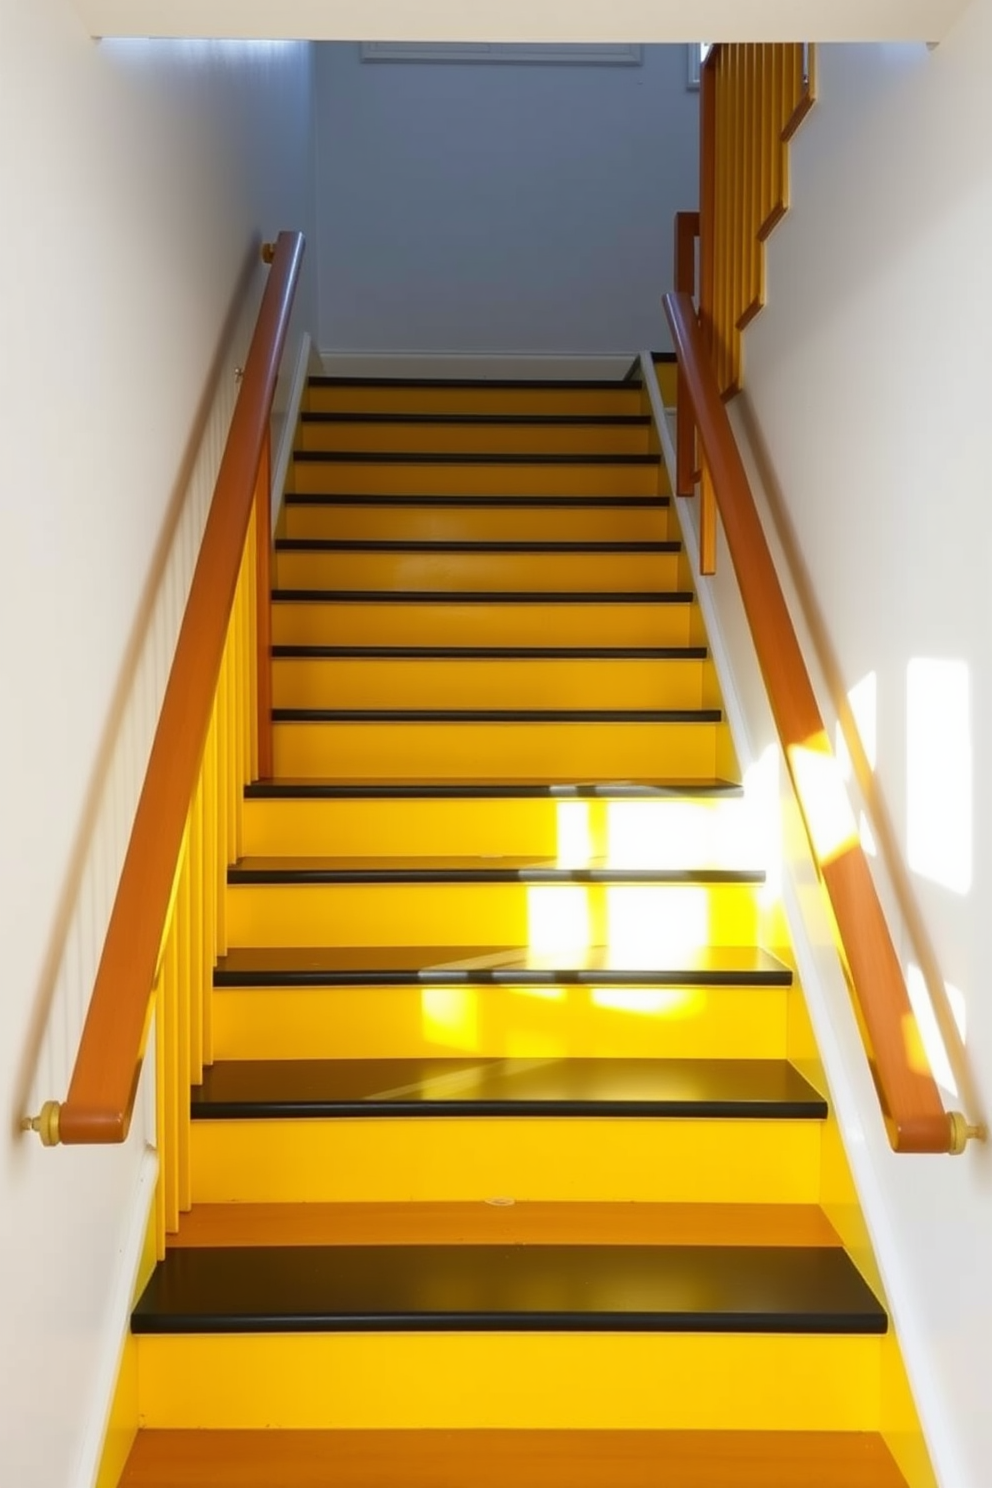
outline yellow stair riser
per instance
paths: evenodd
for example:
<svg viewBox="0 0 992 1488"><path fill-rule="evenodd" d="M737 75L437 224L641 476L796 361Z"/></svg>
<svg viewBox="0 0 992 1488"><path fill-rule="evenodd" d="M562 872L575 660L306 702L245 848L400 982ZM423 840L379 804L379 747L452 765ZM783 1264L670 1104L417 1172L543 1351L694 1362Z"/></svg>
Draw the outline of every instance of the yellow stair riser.
<svg viewBox="0 0 992 1488"><path fill-rule="evenodd" d="M738 1120L393 1117L389 1119L194 1121L191 1130L192 1201L198 1203L477 1201L506 1196L517 1200L724 1203L819 1203L821 1125L814 1121Z"/></svg>
<svg viewBox="0 0 992 1488"><path fill-rule="evenodd" d="M711 668L700 660L589 660L470 658L466 660L414 658L292 658L273 659L273 704L283 708L420 708L581 709L586 707L629 709L676 708L697 709L715 704L717 689Z"/></svg>
<svg viewBox="0 0 992 1488"><path fill-rule="evenodd" d="M543 507L446 507L425 503L422 507L383 503L373 507L290 502L285 509L285 535L290 538L319 538L345 540L536 541L662 541L679 536L667 507L638 508L618 505L585 508L563 505L558 509Z"/></svg>
<svg viewBox="0 0 992 1488"><path fill-rule="evenodd" d="M728 776L719 766L718 732L726 726L708 723L475 723L309 723L277 722L273 728L275 776L309 779L416 779L449 780L487 778L567 780L603 778L640 780L676 777L688 780Z"/></svg>
<svg viewBox="0 0 992 1488"><path fill-rule="evenodd" d="M656 464L590 463L485 463L450 461L387 462L296 460L293 469L293 491L298 494L456 495L587 496L647 496L667 493L669 487L662 468Z"/></svg>
<svg viewBox="0 0 992 1488"><path fill-rule="evenodd" d="M610 591L642 591L684 588L681 554L668 552L584 553L407 551L387 552L310 550L277 552L275 558L275 584L280 588L368 590Z"/></svg>
<svg viewBox="0 0 992 1488"><path fill-rule="evenodd" d="M146 1428L228 1429L459 1428L869 1430L878 1429L882 1340L878 1338L719 1334L471 1333L357 1334L138 1337L139 1421Z"/></svg>
<svg viewBox="0 0 992 1488"><path fill-rule="evenodd" d="M700 628L698 610L693 603L651 604L577 604L565 601L550 603L519 602L487 604L356 602L326 603L280 602L272 605L273 639L275 644L324 645L450 645L454 635L460 645L566 645L661 646L690 644Z"/></svg>
<svg viewBox="0 0 992 1488"><path fill-rule="evenodd" d="M308 412L344 412L456 414L591 416L635 415L644 412L641 388L526 387L470 386L453 387L407 386L380 387L344 386L330 387L310 384L306 398Z"/></svg>
<svg viewBox="0 0 992 1488"><path fill-rule="evenodd" d="M671 362L655 363L655 374L663 401L668 408L674 408L677 404L678 377L676 365Z"/></svg>
<svg viewBox="0 0 992 1488"><path fill-rule="evenodd" d="M538 952L577 951L601 944L632 955L669 959L709 946L743 946L753 943L757 932L756 890L750 885L697 886L480 884L476 883L375 885L233 885L227 891L227 931L229 943L240 947L371 946L529 946Z"/></svg>
<svg viewBox="0 0 992 1488"><path fill-rule="evenodd" d="M331 851L340 856L488 855L560 857L565 864L596 856L607 858L613 866L682 867L704 863L712 868L753 867L761 862L755 851L745 801L733 798L626 800L462 798L369 798L361 799L249 799L244 803L243 852L250 856L316 856Z"/></svg>
<svg viewBox="0 0 992 1488"><path fill-rule="evenodd" d="M307 451L424 453L521 454L649 454L649 427L645 425L576 424L568 425L417 424L315 423L305 422L300 425L296 447Z"/></svg>
<svg viewBox="0 0 992 1488"><path fill-rule="evenodd" d="M488 987L446 988L366 987L325 989L218 989L213 998L214 1049L217 1059L394 1058L437 1057L471 1054L487 1058L787 1058L787 988L500 988Z"/></svg>

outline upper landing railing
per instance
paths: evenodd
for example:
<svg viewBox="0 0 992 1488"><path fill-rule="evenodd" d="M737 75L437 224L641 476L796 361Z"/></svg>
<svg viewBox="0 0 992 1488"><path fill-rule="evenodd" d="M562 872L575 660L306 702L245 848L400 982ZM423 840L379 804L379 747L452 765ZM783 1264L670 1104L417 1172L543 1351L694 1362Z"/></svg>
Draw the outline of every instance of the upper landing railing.
<svg viewBox="0 0 992 1488"><path fill-rule="evenodd" d="M962 1153L969 1139L986 1135L957 1112L946 1112L921 1038L900 965L762 526L724 402L741 385L740 333L764 301L763 241L787 206L787 162L782 159L784 144L812 102L812 49L742 46L713 49L702 76L701 212L680 214L676 222L676 290L663 300L678 360L677 490L683 496L700 489L700 564L703 574L714 572L718 510L782 747L818 869L832 909L840 951L892 1147L897 1152ZM696 239L700 236L701 292L696 306Z"/></svg>

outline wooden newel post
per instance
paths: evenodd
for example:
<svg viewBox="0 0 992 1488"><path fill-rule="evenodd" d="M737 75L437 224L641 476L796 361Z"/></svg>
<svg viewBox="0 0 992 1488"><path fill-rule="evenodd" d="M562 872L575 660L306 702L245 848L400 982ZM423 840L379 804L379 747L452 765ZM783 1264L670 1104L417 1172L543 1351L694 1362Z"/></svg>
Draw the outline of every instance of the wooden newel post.
<svg viewBox="0 0 992 1488"><path fill-rule="evenodd" d="M255 489L256 556L257 668L257 709L258 773L261 780L271 779L273 774L271 630L271 561L272 539L271 504L271 433L267 431L263 443Z"/></svg>

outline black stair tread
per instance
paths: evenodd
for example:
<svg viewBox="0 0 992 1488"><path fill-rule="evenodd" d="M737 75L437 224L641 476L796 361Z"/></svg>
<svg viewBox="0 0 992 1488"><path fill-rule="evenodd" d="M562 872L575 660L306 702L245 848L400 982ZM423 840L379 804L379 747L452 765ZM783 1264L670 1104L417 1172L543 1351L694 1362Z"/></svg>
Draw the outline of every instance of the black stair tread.
<svg viewBox="0 0 992 1488"><path fill-rule="evenodd" d="M658 467L662 462L659 454L590 453L572 454L473 452L375 451L293 451L293 462L310 464L455 465L484 466L527 466Z"/></svg>
<svg viewBox="0 0 992 1488"><path fill-rule="evenodd" d="M588 799L626 800L630 799L741 798L744 790L740 784L722 779L683 781L676 780L638 781L565 781L553 782L491 779L459 782L442 782L420 779L383 781L374 779L342 781L282 778L277 780L251 782L245 788L246 799L310 800L375 799L537 799L559 800Z"/></svg>
<svg viewBox="0 0 992 1488"><path fill-rule="evenodd" d="M722 720L722 710L713 708L685 709L462 709L446 708L424 709L348 709L274 708L271 715L274 722L379 723L491 723L692 724L719 724Z"/></svg>
<svg viewBox="0 0 992 1488"><path fill-rule="evenodd" d="M679 540L610 541L529 540L359 539L303 538L279 538L274 545L281 552L419 553L461 554L558 555L631 554L641 553L678 553L683 547Z"/></svg>
<svg viewBox="0 0 992 1488"><path fill-rule="evenodd" d="M284 498L286 506L325 507L416 508L420 509L447 508L593 509L608 510L635 508L657 509L671 507L671 497L667 495L602 497L598 496L519 495L445 494L415 495L393 494L289 493Z"/></svg>
<svg viewBox="0 0 992 1488"><path fill-rule="evenodd" d="M505 604L688 604L694 602L695 596L691 590L608 591L584 591L550 590L541 591L429 590L425 589L403 590L382 589L370 590L352 590L317 588L277 588L272 591L273 603L381 603L480 604L484 605Z"/></svg>
<svg viewBox="0 0 992 1488"><path fill-rule="evenodd" d="M135 1333L383 1331L644 1331L878 1335L887 1332L887 1315L847 1254L838 1248L539 1246L230 1247L172 1250L157 1267L131 1317Z"/></svg>
<svg viewBox="0 0 992 1488"><path fill-rule="evenodd" d="M555 857L483 856L470 855L370 857L321 855L317 856L246 856L228 868L228 882L233 885L256 884L434 883L517 884L684 884L707 885L764 883L766 874L760 870L696 867L670 868L614 867L605 859L591 858L583 865L561 866Z"/></svg>
<svg viewBox="0 0 992 1488"><path fill-rule="evenodd" d="M667 965L657 956L655 965L631 964L630 959L601 946L570 954L542 955L525 948L487 947L378 947L232 948L218 960L214 975L215 987L346 986L412 985L417 986L713 986L791 986L792 971L778 959L757 947L702 947L671 957Z"/></svg>
<svg viewBox="0 0 992 1488"><path fill-rule="evenodd" d="M192 1087L191 1112L194 1120L409 1117L598 1117L674 1119L825 1119L827 1102L791 1064L783 1060L693 1059L586 1059L412 1058L386 1059L219 1061L204 1071L203 1085Z"/></svg>
<svg viewBox="0 0 992 1488"><path fill-rule="evenodd" d="M535 414L370 412L324 411L306 411L301 414L303 424L355 424L375 426L409 424L416 426L451 426L460 427L476 425L503 427L564 427L596 425L607 427L649 427L652 422L651 414Z"/></svg>
<svg viewBox="0 0 992 1488"><path fill-rule="evenodd" d="M279 659L439 660L559 660L579 662L593 660L639 661L656 660L705 660L708 656L707 646L628 647L452 646L373 646L273 645L271 655Z"/></svg>

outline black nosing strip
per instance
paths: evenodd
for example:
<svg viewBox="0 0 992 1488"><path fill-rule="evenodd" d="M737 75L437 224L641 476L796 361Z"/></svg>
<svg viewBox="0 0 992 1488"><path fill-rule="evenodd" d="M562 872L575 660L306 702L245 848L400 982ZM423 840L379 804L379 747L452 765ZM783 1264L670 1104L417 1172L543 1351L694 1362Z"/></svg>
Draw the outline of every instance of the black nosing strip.
<svg viewBox="0 0 992 1488"><path fill-rule="evenodd" d="M356 424L375 427L408 424L416 426L495 427L549 428L564 427L644 428L651 425L651 415L636 414L618 415L586 414L514 414L450 413L320 412L302 412L301 421L306 424L320 425Z"/></svg>
<svg viewBox="0 0 992 1488"><path fill-rule="evenodd" d="M444 968L380 969L339 969L323 967L299 967L229 968L218 965L214 969L213 984L216 988L278 988L477 987L582 987L659 988L663 987L718 988L790 987L794 979L786 966L761 970L717 969L585 970L581 969L485 968L448 970Z"/></svg>
<svg viewBox="0 0 992 1488"><path fill-rule="evenodd" d="M709 651L703 646L625 648L619 647L460 647L339 646L273 645L271 653L274 659L293 659L428 660L555 660L572 661L621 660L640 661L663 660L706 660Z"/></svg>
<svg viewBox="0 0 992 1488"><path fill-rule="evenodd" d="M655 351L651 353L652 359L655 363L668 364L677 364L677 355L675 351Z"/></svg>
<svg viewBox="0 0 992 1488"><path fill-rule="evenodd" d="M310 509L328 507L383 509L396 508L426 510L437 508L463 509L580 510L654 510L671 508L671 497L667 495L647 496L555 496L469 495L337 494L292 493L285 496L285 505Z"/></svg>
<svg viewBox="0 0 992 1488"><path fill-rule="evenodd" d="M234 864L229 867L227 882L232 886L453 885L625 885L688 886L761 885L766 881L763 871L743 870L657 870L592 868L568 869L529 867L504 868L499 866L457 867L380 868L254 867L249 864Z"/></svg>
<svg viewBox="0 0 992 1488"><path fill-rule="evenodd" d="M824 1120L827 1114L826 1102L819 1098L805 1100L691 1101L665 1101L476 1100L432 1102L428 1100L352 1101L251 1101L198 1103L194 1094L191 1113L194 1120L250 1120L434 1118L546 1118L673 1119Z"/></svg>
<svg viewBox="0 0 992 1488"><path fill-rule="evenodd" d="M250 782L245 788L245 798L255 800L405 800L428 799L489 800L635 799L642 800L676 800L704 798L735 799L743 796L743 787L734 782L715 780L703 783L692 782L673 785L627 782L596 782L561 785L524 782L491 783L475 782L369 782L351 783L279 780Z"/></svg>
<svg viewBox="0 0 992 1488"><path fill-rule="evenodd" d="M277 552L352 553L387 554L528 555L555 556L666 554L679 553L683 545L677 540L600 542L594 541L479 541L461 540L281 538L275 542Z"/></svg>
<svg viewBox="0 0 992 1488"><path fill-rule="evenodd" d="M431 389L513 390L526 392L532 390L619 392L629 391L619 379L496 379L474 378L439 378L427 379L395 377L359 377L316 375L307 380L312 387L363 388L398 388L414 390Z"/></svg>
<svg viewBox="0 0 992 1488"><path fill-rule="evenodd" d="M695 595L691 590L663 591L579 591L557 590L548 591L390 590L339 590L310 588L280 589L272 590L272 601L278 603L335 603L418 604L579 604L646 604L669 605L694 603Z"/></svg>
<svg viewBox="0 0 992 1488"><path fill-rule="evenodd" d="M524 466L529 465L544 467L563 466L605 466L659 467L662 456L650 454L521 454L458 452L454 453L413 451L401 452L333 452L293 450L293 460L298 463L414 465Z"/></svg>
<svg viewBox="0 0 992 1488"><path fill-rule="evenodd" d="M601 710L575 709L530 710L522 709L441 709L433 710L423 709L337 710L294 708L276 708L272 710L272 721L279 723L465 723L504 723L547 724L568 723L605 724L717 724L723 720L720 709Z"/></svg>

